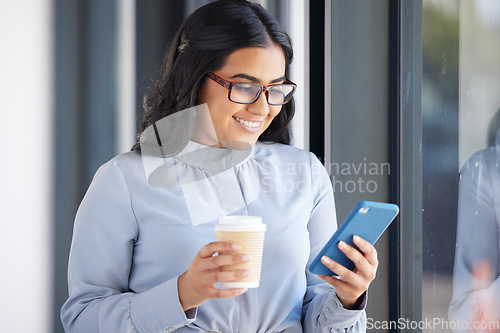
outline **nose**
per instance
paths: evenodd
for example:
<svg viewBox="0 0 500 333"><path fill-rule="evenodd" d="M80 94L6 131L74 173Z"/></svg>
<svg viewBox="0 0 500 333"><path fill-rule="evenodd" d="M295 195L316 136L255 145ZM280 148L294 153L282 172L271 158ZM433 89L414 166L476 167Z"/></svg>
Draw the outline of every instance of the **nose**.
<svg viewBox="0 0 500 333"><path fill-rule="evenodd" d="M251 113L255 114L259 116L267 116L270 112L270 106L267 101L267 91L263 90L258 99L253 103L248 105L247 110Z"/></svg>

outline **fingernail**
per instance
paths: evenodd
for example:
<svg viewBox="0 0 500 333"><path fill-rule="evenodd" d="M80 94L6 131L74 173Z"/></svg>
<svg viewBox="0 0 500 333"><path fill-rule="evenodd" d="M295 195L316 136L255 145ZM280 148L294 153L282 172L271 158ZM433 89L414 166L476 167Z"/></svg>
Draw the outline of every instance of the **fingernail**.
<svg viewBox="0 0 500 333"><path fill-rule="evenodd" d="M346 243L342 241L340 241L338 246L340 247L338 248L345 249L347 247Z"/></svg>
<svg viewBox="0 0 500 333"><path fill-rule="evenodd" d="M242 261L247 262L251 260L251 257L248 255L242 255L241 258Z"/></svg>
<svg viewBox="0 0 500 333"><path fill-rule="evenodd" d="M252 273L251 272L250 270L243 270L242 272L241 270L241 275L244 276L248 276Z"/></svg>
<svg viewBox="0 0 500 333"><path fill-rule="evenodd" d="M356 241L360 241L361 239L359 236L355 235L354 237L353 235L353 240Z"/></svg>
<svg viewBox="0 0 500 333"><path fill-rule="evenodd" d="M240 245L236 244L232 244L232 249L235 250L241 250L242 248Z"/></svg>
<svg viewBox="0 0 500 333"><path fill-rule="evenodd" d="M322 262L326 264L330 264L331 262L331 261L328 257L324 256L323 255L321 259L322 261Z"/></svg>
<svg viewBox="0 0 500 333"><path fill-rule="evenodd" d="M242 294L246 292L247 290L248 292L248 288L244 288L240 289L240 294Z"/></svg>

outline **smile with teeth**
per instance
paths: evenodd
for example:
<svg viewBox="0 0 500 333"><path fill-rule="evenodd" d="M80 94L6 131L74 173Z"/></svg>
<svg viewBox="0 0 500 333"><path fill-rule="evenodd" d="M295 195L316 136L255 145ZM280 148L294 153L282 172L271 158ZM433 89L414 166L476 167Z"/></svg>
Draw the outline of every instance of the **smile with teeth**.
<svg viewBox="0 0 500 333"><path fill-rule="evenodd" d="M232 117L241 124L242 124L247 127L254 128L259 128L262 123L262 121L251 121L240 119L239 117L235 116Z"/></svg>

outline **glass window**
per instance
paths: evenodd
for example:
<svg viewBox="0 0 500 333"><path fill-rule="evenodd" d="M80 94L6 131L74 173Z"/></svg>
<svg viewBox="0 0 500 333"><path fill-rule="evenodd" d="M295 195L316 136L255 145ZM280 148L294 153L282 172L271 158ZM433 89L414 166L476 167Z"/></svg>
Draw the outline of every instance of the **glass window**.
<svg viewBox="0 0 500 333"><path fill-rule="evenodd" d="M389 1L371 1L359 0L351 1L335 0L327 3L328 21L326 25L331 41L325 45L329 56L325 61L330 61L330 68L326 74L326 80L331 82L331 92L327 91L327 99L326 112L331 112L330 119L325 122L330 128L326 130L325 165L330 174L335 194L338 224L340 224L358 201L366 200L386 202L390 200L389 180L392 174L392 167L389 155L389 97L388 93L389 79L388 59L389 47ZM370 288L367 315L373 321L387 321L389 317L389 235L387 231L376 243L380 263L376 278ZM316 111L311 107L311 113Z"/></svg>
<svg viewBox="0 0 500 333"><path fill-rule="evenodd" d="M496 133L500 126L500 4L497 0L455 1L424 0L422 14L422 38L423 68L422 91L422 272L422 319L432 324L423 327L422 332L491 332L498 332L500 319L499 238L500 196L500 174L498 154L495 144Z"/></svg>

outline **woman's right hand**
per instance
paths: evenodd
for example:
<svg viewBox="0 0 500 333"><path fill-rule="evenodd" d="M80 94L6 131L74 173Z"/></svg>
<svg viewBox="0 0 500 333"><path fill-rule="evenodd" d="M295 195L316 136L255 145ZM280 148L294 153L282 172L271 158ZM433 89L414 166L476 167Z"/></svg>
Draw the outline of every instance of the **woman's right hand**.
<svg viewBox="0 0 500 333"><path fill-rule="evenodd" d="M245 293L248 289L233 288L235 289L221 289L215 288L214 284L218 282L228 282L248 276L250 272L246 270L240 270L233 272L221 272L221 266L240 264L249 261L251 257L240 254L230 254L242 249L239 245L226 242L212 242L203 247L197 254L187 271L182 274L178 279L178 290L180 302L184 311L194 308L199 306L209 299L216 298L228 298L237 296ZM218 252L219 256L212 256Z"/></svg>

